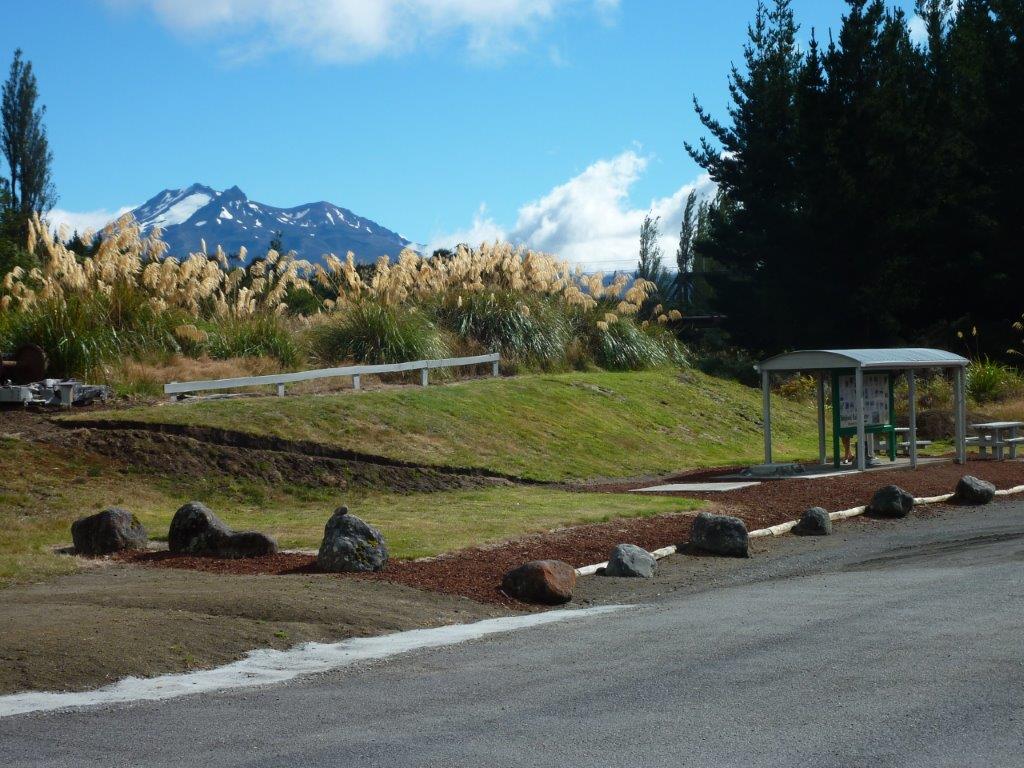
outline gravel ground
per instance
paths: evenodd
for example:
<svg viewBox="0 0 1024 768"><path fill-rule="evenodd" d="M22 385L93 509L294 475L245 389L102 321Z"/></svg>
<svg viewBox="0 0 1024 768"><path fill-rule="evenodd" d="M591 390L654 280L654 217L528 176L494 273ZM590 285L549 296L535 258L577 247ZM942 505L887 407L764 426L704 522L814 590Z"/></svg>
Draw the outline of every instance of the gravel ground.
<svg viewBox="0 0 1024 768"><path fill-rule="evenodd" d="M524 607L501 592L498 586L504 573L530 559L562 559L577 567L605 560L616 543L631 542L650 550L687 541L694 512L648 518L616 520L612 522L574 527L521 538L492 547L464 549L433 560L392 562L385 573L359 576L355 578L389 581L432 591L465 596L478 601ZM809 506L824 506L829 512L864 504L879 487L893 482L919 497L951 492L960 476L969 473L1005 488L1024 483L1024 462L974 460L966 468L953 464L933 464L914 470L907 469L804 480L775 480L732 492L667 494L708 499L713 509L741 517L752 530L795 519ZM149 553L132 556L132 560L156 566L186 568L223 573L266 574L312 573L317 569L312 555L286 554L248 560L220 560ZM600 489L621 492L637 485L607 484Z"/></svg>

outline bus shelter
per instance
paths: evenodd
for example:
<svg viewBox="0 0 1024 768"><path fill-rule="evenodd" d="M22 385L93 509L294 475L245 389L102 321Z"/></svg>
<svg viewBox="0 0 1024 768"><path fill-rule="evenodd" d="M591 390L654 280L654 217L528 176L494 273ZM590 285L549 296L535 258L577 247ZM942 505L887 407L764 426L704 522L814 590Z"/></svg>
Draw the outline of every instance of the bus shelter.
<svg viewBox="0 0 1024 768"><path fill-rule="evenodd" d="M765 465L772 464L771 405L771 375L778 373L811 373L817 377L817 402L819 457L821 464L826 464L825 381L831 385L833 409L833 461L839 467L839 441L845 435L857 437L857 470L866 469L865 441L868 434L882 435L887 441L890 458L895 459L895 407L893 398L895 377L902 372L907 375L909 408L909 454L911 467L917 467L916 401L915 374L921 370L934 369L951 372L954 386L955 460L962 465L966 460L966 358L943 350L923 348L893 348L889 349L841 349L805 350L782 354L767 359L755 366L761 375L762 386Z"/></svg>

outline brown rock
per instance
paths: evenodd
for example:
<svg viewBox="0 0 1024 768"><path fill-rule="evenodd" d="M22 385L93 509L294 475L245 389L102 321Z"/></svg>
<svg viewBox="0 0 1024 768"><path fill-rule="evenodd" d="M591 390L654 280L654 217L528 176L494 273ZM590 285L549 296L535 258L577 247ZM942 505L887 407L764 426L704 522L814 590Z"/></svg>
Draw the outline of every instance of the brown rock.
<svg viewBox="0 0 1024 768"><path fill-rule="evenodd" d="M552 605L562 604L571 601L576 579L576 573L574 568L566 562L557 560L535 560L527 563L507 573L502 580L502 588L505 593L522 601Z"/></svg>

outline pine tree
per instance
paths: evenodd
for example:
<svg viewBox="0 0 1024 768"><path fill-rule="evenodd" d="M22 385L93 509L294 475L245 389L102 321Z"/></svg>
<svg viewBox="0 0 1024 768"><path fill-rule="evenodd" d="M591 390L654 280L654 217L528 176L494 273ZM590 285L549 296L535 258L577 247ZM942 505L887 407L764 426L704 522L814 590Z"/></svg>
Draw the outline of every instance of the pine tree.
<svg viewBox="0 0 1024 768"><path fill-rule="evenodd" d="M797 26L788 0L774 0L771 6L759 2L744 50L744 71L734 67L728 79L731 101L728 125L712 117L695 99L695 109L712 139L702 138L698 146L686 145L689 154L711 175L723 199L708 212L708 234L701 246L705 256L715 262L716 270L708 276L720 309L728 316L729 328L740 342L757 349L788 343L802 323L795 322L785 309L792 307L793 280L801 275L800 252L796 249L797 181L795 173L796 80L802 58L796 43Z"/></svg>

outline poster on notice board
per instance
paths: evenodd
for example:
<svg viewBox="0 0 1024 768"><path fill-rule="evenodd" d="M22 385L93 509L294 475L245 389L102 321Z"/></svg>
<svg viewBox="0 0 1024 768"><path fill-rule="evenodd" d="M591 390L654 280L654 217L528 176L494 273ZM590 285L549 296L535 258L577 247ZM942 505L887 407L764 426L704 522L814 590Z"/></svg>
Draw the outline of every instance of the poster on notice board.
<svg viewBox="0 0 1024 768"><path fill-rule="evenodd" d="M864 421L865 427L888 424L890 411L890 396L888 374L868 374L863 376ZM856 416L855 379L853 375L839 376L839 402L840 426L844 428L856 427Z"/></svg>

